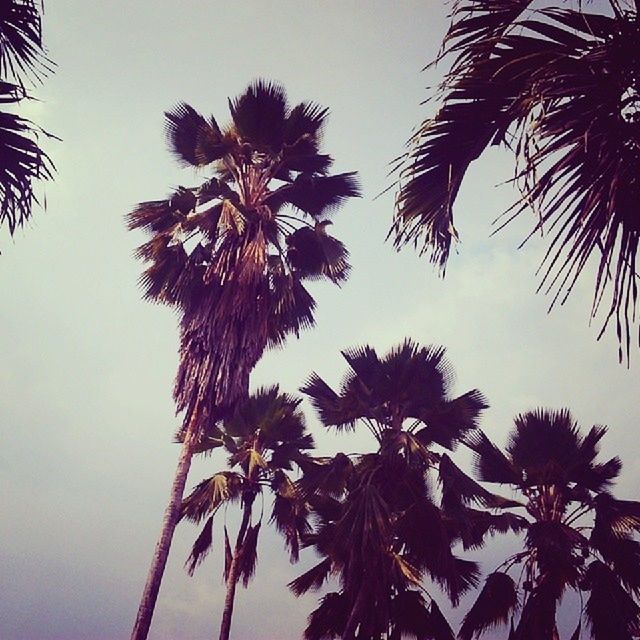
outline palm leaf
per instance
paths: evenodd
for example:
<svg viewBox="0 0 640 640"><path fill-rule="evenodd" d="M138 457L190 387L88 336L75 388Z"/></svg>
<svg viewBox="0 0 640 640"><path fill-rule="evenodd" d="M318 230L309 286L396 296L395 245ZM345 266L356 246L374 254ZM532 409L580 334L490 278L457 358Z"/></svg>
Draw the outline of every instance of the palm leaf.
<svg viewBox="0 0 640 640"><path fill-rule="evenodd" d="M323 223L314 228L304 227L287 236L287 258L300 278L318 279L326 277L338 285L349 277L350 267L348 260L348 252L343 244L335 238L326 234Z"/></svg>
<svg viewBox="0 0 640 640"><path fill-rule="evenodd" d="M399 592L392 600L390 608L390 617L393 622L392 630L390 636L391 639L405 637L409 637L419 639L428 637L432 637L432 629L430 608L426 601L418 591L410 590Z"/></svg>
<svg viewBox="0 0 640 640"><path fill-rule="evenodd" d="M441 105L435 118L424 121L415 137L403 171L393 229L397 247L412 241L444 270L456 231L453 224L453 205L470 163L481 155L489 145L513 139L517 163L515 178L522 195L508 214L507 221L534 206L539 219L531 234L551 228L549 247L542 265L543 277L540 287L553 294L552 305L565 301L592 253L600 254L591 315L596 315L606 289L612 293L604 324L614 317L620 346L620 358L629 355L631 325L634 321L637 283L636 262L638 240L636 204L638 198L636 121L638 110L633 96L625 108L620 94L631 87L627 78L634 73L633 53L638 47L636 10L611 16L589 14L583 10L543 9L524 20L519 17L530 2L502 0L496 3L469 1L458 6L443 51L454 55L453 66L438 90Z"/></svg>
<svg viewBox="0 0 640 640"><path fill-rule="evenodd" d="M51 63L46 56L42 40L41 13L36 0L7 0L0 8L0 79L12 79L22 86L27 79L40 80L51 68Z"/></svg>
<svg viewBox="0 0 640 640"><path fill-rule="evenodd" d="M49 157L39 145L39 136L47 135L28 120L12 113L0 111L0 225L6 223L12 236L18 227L22 226L30 216L33 204L38 202L34 192L34 183L38 180L50 180L55 169ZM14 101L16 87L0 81L0 103Z"/></svg>
<svg viewBox="0 0 640 640"><path fill-rule="evenodd" d="M589 622L594 640L626 640L635 636L640 632L640 609L633 599L620 584L616 575L604 564L596 561L590 564L586 573L586 578L590 585L590 594L585 605L585 613Z"/></svg>
<svg viewBox="0 0 640 640"><path fill-rule="evenodd" d="M454 640L454 634L448 622L442 613L435 600L432 600L430 607L430 619L431 633L434 640Z"/></svg>
<svg viewBox="0 0 640 640"><path fill-rule="evenodd" d="M223 503L236 501L241 498L243 488L245 484L245 479L237 473L226 471L222 471L199 483L187 497L183 499L181 510L181 517L186 518L194 522L199 522L207 515L215 512Z"/></svg>
<svg viewBox="0 0 640 640"><path fill-rule="evenodd" d="M424 408L420 411L420 419L426 426L417 433L424 444L432 442L438 444L452 451L464 434L476 427L482 411L489 407L482 393L477 390L472 390L457 398L428 407Z"/></svg>
<svg viewBox="0 0 640 640"><path fill-rule="evenodd" d="M467 475L451 461L448 455L444 454L440 458L439 471L439 478L442 488L442 504L445 511L448 507L454 508L474 502L488 508L507 508L525 505L517 501L510 500L489 492Z"/></svg>
<svg viewBox="0 0 640 640"><path fill-rule="evenodd" d="M272 511L269 523L274 523L278 532L284 535L286 544L290 552L290 561L297 562L299 554L300 540L310 529L307 519L309 512L309 506L297 489L296 485L281 471L277 469L272 482L272 488L275 492Z"/></svg>
<svg viewBox="0 0 640 640"><path fill-rule="evenodd" d="M310 615L308 619L308 623L304 633L304 640L330 640L341 635L346 626L349 615L351 609L349 601L344 593L334 592L330 592L323 597L319 605Z"/></svg>
<svg viewBox="0 0 640 640"><path fill-rule="evenodd" d="M488 575L481 591L474 603L465 616L459 634L460 640L472 640L473 637L478 638L486 631L496 626L506 624L517 606L518 602L516 585L510 576L501 572L495 572Z"/></svg>
<svg viewBox="0 0 640 640"><path fill-rule="evenodd" d="M229 102L229 106L235 129L240 138L259 147L268 147L274 150L278 150L282 147L288 110L284 88L278 84L259 79L252 83L244 93Z"/></svg>
<svg viewBox="0 0 640 640"><path fill-rule="evenodd" d="M257 551L258 537L261 526L261 521L258 521L255 525L249 526L241 547L240 554L239 569L238 575L242 580L245 589L255 573L257 562Z"/></svg>
<svg viewBox="0 0 640 640"><path fill-rule="evenodd" d="M212 538L213 514L206 522L201 532L193 545L190 555L185 564L187 571L190 576L193 576L196 568L201 563L212 548Z"/></svg>
<svg viewBox="0 0 640 640"><path fill-rule="evenodd" d="M482 431L478 430L474 430L462 436L462 442L474 452L474 466L477 477L482 481L517 485L521 482L522 476L507 457L494 445Z"/></svg>
<svg viewBox="0 0 640 640"><path fill-rule="evenodd" d="M288 584L289 588L297 597L312 590L317 590L321 588L324 583L330 576L332 569L332 563L330 558L326 558L307 571L296 578Z"/></svg>
<svg viewBox="0 0 640 640"><path fill-rule="evenodd" d="M553 638L556 633L556 618L557 600L554 587L549 588L543 583L527 598L524 604L520 618L514 634L514 640L539 640L543 638Z"/></svg>
<svg viewBox="0 0 640 640"><path fill-rule="evenodd" d="M327 216L344 204L348 198L361 196L360 188L356 173L350 172L331 176L317 175L302 173L291 182L284 185L276 190L266 198L265 202L275 214L283 205L288 204L316 219Z"/></svg>
<svg viewBox="0 0 640 640"><path fill-rule="evenodd" d="M208 121L187 103L181 102L175 106L172 110L165 112L165 132L170 149L178 161L185 165L201 166L206 165L222 157L229 149L228 143L224 141L220 130L213 116Z"/></svg>

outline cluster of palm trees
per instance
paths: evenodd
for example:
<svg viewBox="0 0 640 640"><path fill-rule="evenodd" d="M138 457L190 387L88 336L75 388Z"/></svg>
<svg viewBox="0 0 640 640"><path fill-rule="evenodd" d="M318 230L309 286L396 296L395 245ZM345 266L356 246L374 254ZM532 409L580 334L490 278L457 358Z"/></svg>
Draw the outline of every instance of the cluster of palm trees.
<svg viewBox="0 0 640 640"><path fill-rule="evenodd" d="M181 352L174 396L184 419L176 437L182 446L177 474L132 637L139 640L147 637L174 529L182 518L202 525L185 566L192 574L218 539L224 558L225 599L220 626L220 640L229 640L237 583L247 586L255 572L266 499L271 501L270 521L284 536L293 562L302 548L313 548L319 561L288 585L295 595L333 585L309 616L306 639L452 639L455 634L437 602L441 591L454 606L480 583L480 566L473 560L457 554L480 549L488 537L511 532L522 535L524 549L493 568L458 631L463 640L475 639L501 622L509 626L512 639L559 638L556 613L565 593L573 590L582 598L574 638L578 638L584 622L596 640L630 638L640 631L640 551L635 535L640 529L640 503L616 500L607 490L620 471L619 460L597 461L598 445L606 429L594 426L584 437L568 412L535 411L519 416L504 454L479 429L479 416L487 404L479 390L451 396L453 372L441 346L421 347L408 339L382 357L369 345L342 352L350 368L338 392L313 373L301 389L314 406L323 425L338 431L366 426L375 441L375 450L352 455L316 456L297 399L272 386L249 394L249 374L266 348L312 324L314 303L304 283L322 276L338 284L348 276L347 249L326 231L329 215L348 198L358 196L356 174L329 175L331 158L320 151L320 132L328 111L310 102L290 107L281 86L258 80L230 103L231 123L222 127L183 103L166 114L168 143L181 162L211 167L214 174L197 187L181 187L164 200L141 203L129 216L129 226L146 230L152 236L137 252L149 264L141 279L148 298L176 307L181 319ZM228 454L228 464L183 496L192 456L220 449ZM477 480L462 471L448 455L460 444L476 455ZM238 529L232 532L225 518L229 504L237 504L241 514ZM513 496L507 498L487 489L481 481L511 486Z"/></svg>
<svg viewBox="0 0 640 640"><path fill-rule="evenodd" d="M420 346L408 339L381 357L370 345L343 351L349 369L337 392L314 372L301 388L326 428L340 431L367 428L373 449L356 454L316 455L298 399L273 386L250 393L249 376L266 349L313 325L315 305L307 281L325 278L339 285L349 276L348 250L327 231L333 214L349 199L360 195L356 173L331 174L332 158L320 149L328 110L310 101L291 106L281 85L258 80L229 103L230 121L223 126L182 102L166 114L166 136L177 161L209 172L202 184L179 188L164 199L141 203L128 217L129 227L150 234L137 255L148 264L141 279L146 298L173 307L180 317L180 361L173 395L182 420L177 436L181 451L169 503L131 638L146 639L175 529L182 519L202 526L185 566L192 574L217 542L224 559L225 598L220 627L220 640L229 640L237 585L247 586L255 572L265 504L295 563L302 549L313 549L318 562L288 585L294 595L326 589L303 632L306 639L381 640L452 640L455 634L436 600L445 598L456 607L463 595L478 590L457 631L460 640L473 640L501 626L510 640L560 640L558 613L564 598L575 598L573 639L622 640L640 636L640 502L615 499L610 488L622 470L619 459L599 460L599 446L607 428L595 425L583 434L568 410L536 410L517 415L504 452L480 429L479 417L488 404L478 390L452 396L452 369L441 346ZM506 144L515 152L519 198L502 223L532 208L536 215L532 233L550 233L541 286L562 303L593 253L599 254L592 313L610 296L604 322L615 319L622 359L629 356L637 301L640 176L640 1L609 0L606 12L590 11L578 1L549 7L527 0L458 0L439 60L451 56L453 65L437 92L438 112L419 127L405 159L392 232L397 247L413 242L444 270L454 240L453 205L469 165L491 144ZM51 178L53 165L39 145L40 129L12 111L0 111L0 221L12 234L32 213L35 180ZM39 81L51 68L42 43L40 5L34 0L10 0L0 4L0 103L14 107L27 97L27 84ZM480 564L464 555L481 549L489 537L516 533L522 548L493 565L481 584ZM225 451L228 464L184 494L193 455ZM476 477L465 473L449 456L459 445L473 452ZM241 513L236 531L226 521L227 506L235 504ZM499 484L510 495L495 493L484 485Z"/></svg>

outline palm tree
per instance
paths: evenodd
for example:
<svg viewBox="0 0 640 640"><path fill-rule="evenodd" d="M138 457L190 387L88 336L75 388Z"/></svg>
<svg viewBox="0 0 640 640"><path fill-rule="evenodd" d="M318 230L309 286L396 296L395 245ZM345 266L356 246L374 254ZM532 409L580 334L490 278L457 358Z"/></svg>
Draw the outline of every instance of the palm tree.
<svg viewBox="0 0 640 640"><path fill-rule="evenodd" d="M571 640L579 639L584 620L589 624L593 640L627 640L640 634L640 610L637 599L640 594L640 543L633 537L640 529L640 502L616 500L607 490L622 469L618 457L598 463L599 444L606 431L604 426L593 426L584 437L568 410L556 411L538 410L517 416L504 454L480 432L466 434L465 441L476 453L476 469L482 481L509 485L518 494L527 519L522 550L509 558L487 577L484 586L464 619L460 632L461 640L477 638L494 626L511 623L510 640L559 640L556 615L561 598L569 591L577 592L582 607Z"/></svg>
<svg viewBox="0 0 640 640"><path fill-rule="evenodd" d="M38 135L47 135L30 121L10 111L0 111L0 226L6 223L11 235L30 217L33 203L37 202L34 192L34 180L52 178L53 164L45 152L39 147ZM39 81L52 67L46 55L42 41L41 18L39 4L33 0L5 0L0 7L0 104L10 106L19 104L28 97L25 85Z"/></svg>
<svg viewBox="0 0 640 640"><path fill-rule="evenodd" d="M308 101L289 108L283 87L258 80L230 103L231 123L221 129L213 117L206 119L184 102L165 115L168 143L180 162L200 168L208 166L213 175L197 188L180 187L168 199L142 203L128 216L129 227L146 229L153 237L139 248L137 256L151 263L141 278L147 298L176 307L180 315L180 362L174 389L177 412L183 412L183 443L169 504L131 638L138 640L146 639L178 515L191 458L203 431L233 410L236 402L248 396L249 374L267 347L282 344L287 336L313 324L314 301L302 282L307 279L327 278L338 285L348 277L347 252L342 243L325 232L332 214L346 199L359 195L355 173L327 175L333 160L320 152L321 131L329 111Z"/></svg>
<svg viewBox="0 0 640 640"><path fill-rule="evenodd" d="M188 573L192 574L212 547L214 517L221 507L239 502L242 512L242 517L233 548L230 543L226 523L224 527L225 547L225 564L224 573L227 589L220 631L220 640L228 640L237 584L241 579L246 588L256 569L258 536L263 521L264 503L256 514L254 508L258 496L264 501L263 493L270 490L275 494L271 520L285 537L292 561L298 560L299 536L307 530L305 504L298 499L295 486L288 473L294 463L299 463L313 446L311 434L306 434L304 418L298 407L300 400L279 392L277 385L258 391L237 406L235 412L224 419L209 437L213 444L222 442L229 455L229 468L201 481L184 500L182 506L182 516L197 523L206 519L204 526L194 545L187 563Z"/></svg>
<svg viewBox="0 0 640 640"><path fill-rule="evenodd" d="M445 454L436 453L434 446L452 450L464 435L475 428L480 413L487 405L477 389L451 398L452 370L441 347L421 347L408 340L381 357L369 346L342 352L350 367L338 394L314 372L302 389L317 409L323 425L349 431L362 423L376 439L377 451L353 458L340 454L336 458L305 461L300 488L314 508L315 530L304 538L306 546L313 546L323 560L289 584L296 595L320 588L332 574L338 576L341 590L327 594L311 616L304 636L308 640L327 638L400 638L403 634L445 640L454 637L434 599L421 587L422 578L428 575L445 589L453 603L477 581L476 563L456 557L450 549L460 535L455 523L436 502L431 489L433 472L440 467L440 476L453 469L463 475ZM490 502L500 499L484 491L483 498Z"/></svg>
<svg viewBox="0 0 640 640"><path fill-rule="evenodd" d="M506 144L516 156L515 182L520 190L520 197L501 219L501 226L531 208L537 217L529 236L549 234L550 241L541 269L544 274L539 287L552 295L552 305L565 300L592 254L599 254L591 316L596 316L607 288L611 295L602 332L614 315L620 345L619 358L629 357L638 276L637 255L640 226L637 204L640 196L640 16L638 0L609 0L609 14L588 12L580 0L554 7L531 9L532 0L461 0L455 3L452 22L444 40L442 56L452 55L453 63L437 93L440 106L435 116L424 121L413 138L402 169L393 228L396 248L412 242L444 272L453 240L459 238L453 220L453 206L468 168L491 145Z"/></svg>

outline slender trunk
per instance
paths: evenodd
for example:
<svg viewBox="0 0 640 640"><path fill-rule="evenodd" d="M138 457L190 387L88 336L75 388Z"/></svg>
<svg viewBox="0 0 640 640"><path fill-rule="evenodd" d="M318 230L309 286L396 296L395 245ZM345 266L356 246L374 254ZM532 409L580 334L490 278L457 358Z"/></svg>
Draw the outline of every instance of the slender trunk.
<svg viewBox="0 0 640 640"><path fill-rule="evenodd" d="M342 636L342 640L354 640L356 630L361 619L361 615L365 600L365 586L363 582L360 587L356 600L352 609Z"/></svg>
<svg viewBox="0 0 640 640"><path fill-rule="evenodd" d="M220 629L219 640L229 640L236 588L239 577L240 563L241 556L243 549L244 539L249 525L254 497L250 496L245 499L243 513L243 517L236 541L233 557L229 568L229 572L226 578L226 591L223 612Z"/></svg>
<svg viewBox="0 0 640 640"><path fill-rule="evenodd" d="M163 575L165 569L174 532L178 522L183 494L193 454L193 436L188 430L183 442L174 479L171 490L170 500L165 512L162 529L154 553L131 636L131 640L146 640L150 626Z"/></svg>

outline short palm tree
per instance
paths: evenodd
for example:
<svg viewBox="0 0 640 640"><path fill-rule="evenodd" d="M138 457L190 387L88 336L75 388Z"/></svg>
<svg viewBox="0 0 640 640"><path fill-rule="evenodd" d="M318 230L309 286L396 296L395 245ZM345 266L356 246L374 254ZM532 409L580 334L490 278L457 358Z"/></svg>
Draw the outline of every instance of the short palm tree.
<svg viewBox="0 0 640 640"><path fill-rule="evenodd" d="M184 500L182 506L182 516L197 523L205 520L204 526L194 545L186 565L191 575L212 547L214 518L220 509L231 503L240 503L242 518L234 543L231 547L226 523L224 527L225 549L225 564L224 573L227 589L220 629L220 640L227 640L229 636L237 582L241 579L246 587L256 568L259 531L263 520L264 504L254 510L257 497L264 501L264 491L273 492L274 498L271 520L285 537L292 559L297 561L300 535L306 532L306 514L304 502L297 499L296 487L289 474L294 464L300 463L313 446L312 435L305 433L304 417L299 409L300 400L279 392L277 385L257 391L237 406L234 413L225 418L207 437L211 444L222 443L229 455L229 467L200 482Z"/></svg>
<svg viewBox="0 0 640 640"><path fill-rule="evenodd" d="M45 134L31 122L11 111L1 110L0 115L0 226L6 224L11 235L30 217L35 198L34 182L39 179L51 179L54 165L38 143L38 137ZM42 40L40 3L33 0L4 0L0 6L0 105L11 107L20 104L27 96L26 84L39 81L52 65L47 58Z"/></svg>
<svg viewBox="0 0 640 640"><path fill-rule="evenodd" d="M332 574L339 578L340 591L328 593L311 616L304 636L309 640L325 638L398 638L404 635L445 639L454 637L435 601L421 586L423 576L429 576L443 587L453 602L476 583L477 569L473 562L456 557L450 549L458 537L445 511L434 501L432 476L446 456L435 451L433 445L452 450L463 435L476 427L480 412L487 406L477 389L451 398L452 370L441 347L421 347L408 340L380 358L370 346L342 352L350 367L338 394L314 373L301 390L309 396L325 426L345 431L364 424L377 441L377 451L351 458L341 454L332 459L306 461L300 487L314 509L315 530L305 538L305 545L313 546L323 560L289 585L297 595L320 587Z"/></svg>
<svg viewBox="0 0 640 640"><path fill-rule="evenodd" d="M504 454L480 432L468 433L464 440L475 450L478 477L483 481L508 485L519 494L526 520L523 549L509 558L486 578L484 586L464 619L460 632L461 640L478 638L494 626L510 624L509 640L559 640L556 615L562 596L571 591L578 593L581 607L571 640L578 640L584 622L588 623L593 640L627 640L640 634L640 610L637 599L640 594L640 544L634 535L640 530L640 502L616 500L607 490L622 469L619 458L598 462L599 444L606 431L605 427L593 426L584 437L568 411L537 410L517 416Z"/></svg>
<svg viewBox="0 0 640 640"><path fill-rule="evenodd" d="M450 55L454 61L436 95L441 104L435 117L425 120L413 138L402 172L393 230L396 246L413 243L444 271L453 241L458 238L452 209L468 168L491 145L504 144L513 150L517 160L514 180L520 189L520 198L502 219L502 225L529 208L537 215L530 235L549 235L550 243L541 268L544 274L540 287L553 294L553 303L564 301L592 254L599 255L592 311L594 317L606 292L610 297L603 329L614 316L620 343L620 358L629 357L637 284L637 250L640 231L640 56L640 16L638 0L610 0L604 13L589 12L590 4L578 1L540 4L527 0L461 0L455 3L452 23L444 41L442 57Z"/></svg>
<svg viewBox="0 0 640 640"><path fill-rule="evenodd" d="M248 396L249 374L267 347L281 344L287 336L313 324L314 301L304 285L305 280L324 277L339 285L348 276L347 252L342 243L327 233L331 215L346 199L360 195L355 173L328 174L333 159L320 151L321 134L328 110L308 101L289 108L282 86L257 80L229 104L232 122L221 128L213 117L206 119L184 102L165 115L168 143L180 162L200 169L207 167L212 175L196 188L180 188L167 199L142 203L128 216L129 227L147 230L152 238L138 249L138 256L150 263L142 278L147 298L175 307L180 315L180 362L174 390L177 411L183 412L183 446L161 534L145 588L132 637L137 640L146 638L179 512L191 458L205 429L234 409L235 403Z"/></svg>

